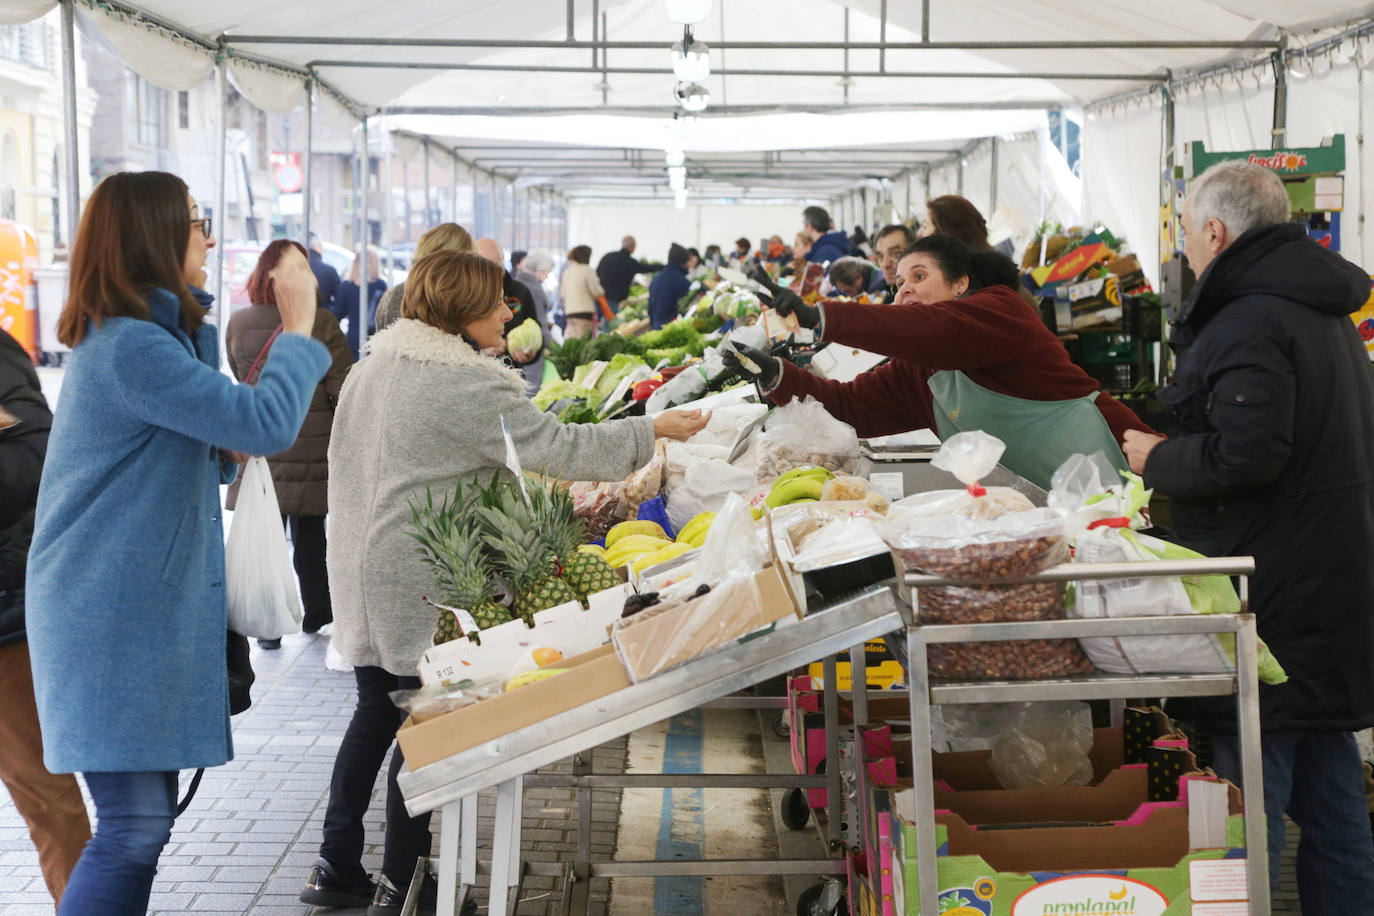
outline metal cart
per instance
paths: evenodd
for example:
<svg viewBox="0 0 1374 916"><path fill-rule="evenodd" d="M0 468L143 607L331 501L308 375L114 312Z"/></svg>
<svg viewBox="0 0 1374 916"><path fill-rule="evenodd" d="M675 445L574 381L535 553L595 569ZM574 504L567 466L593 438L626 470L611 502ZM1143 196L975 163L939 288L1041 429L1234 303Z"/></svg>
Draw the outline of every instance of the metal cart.
<svg viewBox="0 0 1374 916"><path fill-rule="evenodd" d="M903 583L910 588L910 608L901 608L906 623L904 652L908 675L913 736L930 736L933 705L1055 700L1236 695L1242 770L1249 905L1252 913L1269 913L1266 827L1260 741L1257 658L1258 642L1255 619L1250 613L951 625L922 625L919 618L919 592L923 588L962 584L935 575L905 574ZM1185 635L1234 632L1236 639L1236 669L1231 673L1199 675L1094 675L1051 679L1004 681L930 681L927 648L936 644L1058 638ZM1253 557L1190 560L1060 565L1017 582L1060 582L1130 578L1222 575L1239 576L1242 610L1246 608L1247 576L1254 572ZM920 913L938 914L938 876L931 745L929 739L912 741Z"/></svg>
<svg viewBox="0 0 1374 916"><path fill-rule="evenodd" d="M903 624L892 589L877 585L769 634L710 653L631 687L410 772L405 768L397 779L411 815L442 810L438 863L439 916L452 916L469 899L479 871L476 852L477 791L497 787L497 806L491 865L490 913L513 913L524 874L562 878L564 913L585 914L590 878L729 875L840 875L846 868L843 858L814 859L590 861L591 787L828 788L830 809L837 811L840 795L840 769L832 766L824 776L785 774L594 774L581 764L573 775L533 774L537 770L679 713L709 705L758 707L759 699L730 695L817 660L829 659L826 669L827 744L832 761L838 759L834 654L898 630ZM578 787L578 850L574 863L522 863L520 856L521 797L524 784ZM413 908L427 860L419 861L407 905ZM831 816L832 849L839 819Z"/></svg>

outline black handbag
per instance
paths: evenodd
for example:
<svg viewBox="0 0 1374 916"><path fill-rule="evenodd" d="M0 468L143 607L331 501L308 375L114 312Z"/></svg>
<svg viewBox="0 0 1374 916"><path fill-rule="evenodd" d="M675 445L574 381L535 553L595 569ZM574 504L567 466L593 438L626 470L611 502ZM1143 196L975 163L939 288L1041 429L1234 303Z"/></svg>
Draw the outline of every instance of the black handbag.
<svg viewBox="0 0 1374 916"><path fill-rule="evenodd" d="M249 656L249 644L247 638L231 630L227 630L226 655L230 714L235 715L245 711L251 706L250 688L255 679ZM185 797L179 801L176 812L178 816L188 808L195 795L203 776L204 768L198 768L187 789Z"/></svg>

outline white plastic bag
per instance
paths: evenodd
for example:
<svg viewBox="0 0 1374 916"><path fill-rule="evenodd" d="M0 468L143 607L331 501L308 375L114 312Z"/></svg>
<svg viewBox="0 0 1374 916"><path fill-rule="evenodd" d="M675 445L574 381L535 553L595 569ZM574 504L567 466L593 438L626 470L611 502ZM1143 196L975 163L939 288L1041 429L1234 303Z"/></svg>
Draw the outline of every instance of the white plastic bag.
<svg viewBox="0 0 1374 916"><path fill-rule="evenodd" d="M1004 789L1051 788L1073 785L1088 785L1093 779L1093 768L1088 755L1094 743L1091 710L1085 701L1030 703L1018 717L1012 729L997 739L992 748L990 767Z"/></svg>
<svg viewBox="0 0 1374 916"><path fill-rule="evenodd" d="M853 475L858 467L860 453L858 437L853 427L832 416L819 401L808 395L805 399L792 401L774 411L766 423L764 433L759 438L759 449L755 477L757 483L768 483L796 467L805 466L825 467L837 474Z"/></svg>
<svg viewBox="0 0 1374 916"><path fill-rule="evenodd" d="M245 466L226 550L228 629L250 638L275 639L287 634L299 632L303 614L281 517L269 468L265 458L253 457Z"/></svg>
<svg viewBox="0 0 1374 916"><path fill-rule="evenodd" d="M688 466L682 485L673 489L668 496L668 514L673 526L678 530L699 513L720 510L729 496L747 489L752 484L753 474L750 469L734 467L720 459L706 459Z"/></svg>
<svg viewBox="0 0 1374 916"><path fill-rule="evenodd" d="M682 405L701 398L706 392L707 380L703 371L697 366L690 366L653 392L645 402L645 414L651 416L677 405Z"/></svg>

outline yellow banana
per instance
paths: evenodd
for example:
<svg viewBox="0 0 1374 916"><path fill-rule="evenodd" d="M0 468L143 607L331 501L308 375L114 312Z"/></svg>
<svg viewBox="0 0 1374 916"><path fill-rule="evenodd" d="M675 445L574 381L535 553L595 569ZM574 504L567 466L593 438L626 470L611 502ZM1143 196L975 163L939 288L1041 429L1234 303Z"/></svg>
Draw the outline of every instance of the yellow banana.
<svg viewBox="0 0 1374 916"><path fill-rule="evenodd" d="M799 476L786 481L780 481L773 486L764 502L771 508L777 508L804 499L819 500L824 486L823 481L815 477Z"/></svg>
<svg viewBox="0 0 1374 916"><path fill-rule="evenodd" d="M774 485L781 484L799 477L811 477L824 480L828 480L834 477L834 473L823 467L808 466L795 468L778 477Z"/></svg>
<svg viewBox="0 0 1374 916"><path fill-rule="evenodd" d="M691 542L699 532L708 530L718 514L714 512L704 512L697 515L682 528L676 540L680 542Z"/></svg>
<svg viewBox="0 0 1374 916"><path fill-rule="evenodd" d="M634 520L619 523L612 527L607 533L605 541L606 549L610 550L615 544L627 536L640 535L652 536L668 541L665 530L655 522L649 521Z"/></svg>
<svg viewBox="0 0 1374 916"><path fill-rule="evenodd" d="M630 535L619 540L615 546L607 551L606 560L614 569L623 566L631 559L648 552L654 552L672 543L666 539L653 537L645 535Z"/></svg>
<svg viewBox="0 0 1374 916"><path fill-rule="evenodd" d="M504 692L509 692L524 686L556 676L569 670L565 668L543 668L536 670L522 673L514 676L507 681L504 688Z"/></svg>
<svg viewBox="0 0 1374 916"><path fill-rule="evenodd" d="M655 552L643 555L631 563L631 570L637 573L643 570L674 558L693 549L692 545L687 543L675 542Z"/></svg>

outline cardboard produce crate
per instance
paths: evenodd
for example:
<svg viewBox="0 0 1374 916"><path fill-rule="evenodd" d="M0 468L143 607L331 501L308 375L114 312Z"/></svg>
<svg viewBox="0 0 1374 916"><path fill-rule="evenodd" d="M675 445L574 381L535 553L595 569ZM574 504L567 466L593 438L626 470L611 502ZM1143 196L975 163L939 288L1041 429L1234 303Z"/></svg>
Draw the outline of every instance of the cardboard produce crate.
<svg viewBox="0 0 1374 916"><path fill-rule="evenodd" d="M407 717L396 738L407 764L412 771L560 713L593 701L630 686L630 682L611 646L607 645L562 662L557 666L570 669L564 673L475 704L430 718Z"/></svg>

